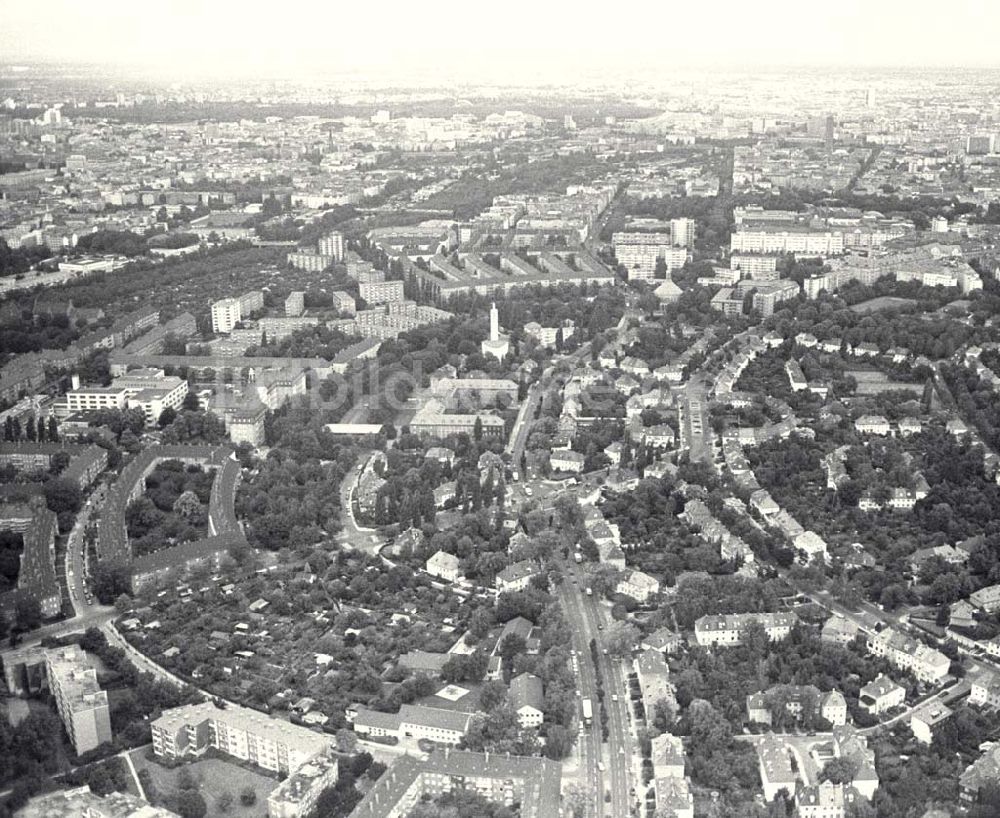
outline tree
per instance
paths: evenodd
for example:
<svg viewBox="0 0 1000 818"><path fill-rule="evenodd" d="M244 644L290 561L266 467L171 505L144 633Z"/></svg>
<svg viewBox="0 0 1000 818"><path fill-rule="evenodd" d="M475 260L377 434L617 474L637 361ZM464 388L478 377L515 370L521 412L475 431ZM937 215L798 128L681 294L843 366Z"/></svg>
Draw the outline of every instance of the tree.
<svg viewBox="0 0 1000 818"><path fill-rule="evenodd" d="M219 794L216 800L216 807L219 812L226 813L230 810L235 800L233 795L230 791L226 790Z"/></svg>
<svg viewBox="0 0 1000 818"><path fill-rule="evenodd" d="M826 763L820 775L820 781L829 781L835 784L846 783L853 781L858 770L856 762L850 758L838 757L830 760Z"/></svg>
<svg viewBox="0 0 1000 818"><path fill-rule="evenodd" d="M24 594L19 594L15 604L15 626L20 631L27 631L38 627L41 623L41 606L37 598Z"/></svg>
<svg viewBox="0 0 1000 818"><path fill-rule="evenodd" d="M57 451L50 457L49 473L57 476L62 473L69 464L71 458L68 452L64 451Z"/></svg>
<svg viewBox="0 0 1000 818"><path fill-rule="evenodd" d="M78 485L62 478L55 478L45 483L45 495L48 508L57 514L64 512L75 512L79 510L82 500L82 494Z"/></svg>
<svg viewBox="0 0 1000 818"><path fill-rule="evenodd" d="M480 706L484 711L489 712L506 702L507 698L507 690L505 685L499 681L495 680L485 682L481 688L479 698Z"/></svg>
<svg viewBox="0 0 1000 818"><path fill-rule="evenodd" d="M182 403L182 409L189 411L195 411L200 409L200 400L197 394L194 392L189 391L185 396Z"/></svg>
<svg viewBox="0 0 1000 818"><path fill-rule="evenodd" d="M566 809L568 818L583 818L586 816L588 807L593 799L592 792L583 785L579 783L570 783L563 791L563 802Z"/></svg>
<svg viewBox="0 0 1000 818"><path fill-rule="evenodd" d="M124 614L130 610L132 606L132 599L126 594L121 594L115 599L114 606L118 614Z"/></svg>
<svg viewBox="0 0 1000 818"><path fill-rule="evenodd" d="M474 423L473 432L474 439L479 442L482 438L483 428L481 417L477 416Z"/></svg>
<svg viewBox="0 0 1000 818"><path fill-rule="evenodd" d="M255 789L251 786L246 786L241 790L240 799L241 804L245 807L253 806L256 803L257 797Z"/></svg>
<svg viewBox="0 0 1000 818"><path fill-rule="evenodd" d="M58 442L59 440L58 423L54 415L50 415L48 421L48 440L51 442Z"/></svg>
<svg viewBox="0 0 1000 818"><path fill-rule="evenodd" d="M204 818L207 812L207 805L202 795L195 790L182 790L176 796L176 812L183 818Z"/></svg>
<svg viewBox="0 0 1000 818"><path fill-rule="evenodd" d="M168 407L164 408L157 421L159 428L163 429L173 423L177 416L176 410L172 407Z"/></svg>
<svg viewBox="0 0 1000 818"><path fill-rule="evenodd" d="M356 752L358 743L358 739L354 731L346 728L337 729L336 736L336 743L338 751L351 754Z"/></svg>
<svg viewBox="0 0 1000 818"><path fill-rule="evenodd" d="M566 726L556 724L549 727L546 734L545 755L552 760L560 760L567 757L571 753L574 741L574 734Z"/></svg>
<svg viewBox="0 0 1000 818"><path fill-rule="evenodd" d="M620 658L630 655L637 645L640 637L638 629L630 623L623 621L615 621L605 630L604 644L610 655Z"/></svg>

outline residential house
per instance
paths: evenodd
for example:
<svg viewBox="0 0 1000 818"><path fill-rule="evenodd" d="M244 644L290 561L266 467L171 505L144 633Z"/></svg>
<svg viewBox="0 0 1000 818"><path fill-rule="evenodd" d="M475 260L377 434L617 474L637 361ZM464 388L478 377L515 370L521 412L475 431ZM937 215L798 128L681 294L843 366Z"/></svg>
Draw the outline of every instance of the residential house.
<svg viewBox="0 0 1000 818"><path fill-rule="evenodd" d="M859 707L873 716L878 716L904 704L906 693L906 689L886 676L879 674L874 680L861 688L859 695Z"/></svg>
<svg viewBox="0 0 1000 818"><path fill-rule="evenodd" d="M932 700L926 703L913 712L910 717L910 726L915 738L925 744L930 744L933 740L935 730L952 715L952 710L941 702Z"/></svg>
<svg viewBox="0 0 1000 818"><path fill-rule="evenodd" d="M496 576L495 587L498 593L509 593L524 590L529 586L531 579L541 574L541 569L536 563L527 560L515 563L500 571Z"/></svg>
<svg viewBox="0 0 1000 818"><path fill-rule="evenodd" d="M748 625L755 624L762 626L771 641L779 641L787 637L792 629L798 622L798 616L790 611L778 613L752 613L721 615L707 615L700 618L695 622L695 636L698 644L706 647L739 645L741 633Z"/></svg>
<svg viewBox="0 0 1000 818"><path fill-rule="evenodd" d="M824 624L821 633L821 642L846 646L856 637L860 629L854 622L842 616L832 615Z"/></svg>
<svg viewBox="0 0 1000 818"><path fill-rule="evenodd" d="M631 597L641 604L645 604L651 597L659 592L659 582L656 578L637 570L627 572L619 582L616 588L617 593L623 594Z"/></svg>
<svg viewBox="0 0 1000 818"><path fill-rule="evenodd" d="M586 458L583 454L577 452L570 449L554 449L550 454L549 460L551 468L555 471L560 472L579 473L583 471Z"/></svg>
<svg viewBox="0 0 1000 818"><path fill-rule="evenodd" d="M439 550L427 560L426 569L428 573L449 582L457 582L460 576L460 560L455 556Z"/></svg>
<svg viewBox="0 0 1000 818"><path fill-rule="evenodd" d="M911 671L922 683L933 684L942 681L949 671L951 661L942 653L889 626L869 641L869 649L874 655L886 657L890 662L901 669Z"/></svg>
<svg viewBox="0 0 1000 818"><path fill-rule="evenodd" d="M511 703L518 716L519 724L525 728L539 727L543 723L544 713L544 700L542 679L530 673L523 673L511 679L509 694Z"/></svg>

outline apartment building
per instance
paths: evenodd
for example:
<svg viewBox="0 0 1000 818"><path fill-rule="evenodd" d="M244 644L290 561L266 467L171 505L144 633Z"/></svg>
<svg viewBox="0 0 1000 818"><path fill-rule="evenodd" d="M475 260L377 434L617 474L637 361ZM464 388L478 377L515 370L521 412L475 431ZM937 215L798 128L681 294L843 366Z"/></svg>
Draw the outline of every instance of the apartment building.
<svg viewBox="0 0 1000 818"><path fill-rule="evenodd" d="M268 818L304 818L312 813L322 792L336 784L339 774L338 760L328 755L318 755L303 764L283 781L268 797L267 802Z"/></svg>
<svg viewBox="0 0 1000 818"><path fill-rule="evenodd" d="M242 318L240 299L232 297L228 297L214 302L211 307L212 325L212 332L219 334L229 333Z"/></svg>
<svg viewBox="0 0 1000 818"><path fill-rule="evenodd" d="M125 409L127 401L127 391L120 387L113 387L88 386L70 390L66 394L66 414L74 414L80 412L95 412L104 409Z"/></svg>
<svg viewBox="0 0 1000 818"><path fill-rule="evenodd" d="M404 282L396 280L391 281L365 282L359 284L359 295L369 306L404 301Z"/></svg>
<svg viewBox="0 0 1000 818"><path fill-rule="evenodd" d="M743 276L756 280L776 280L780 277L777 268L778 255L751 254L745 253L733 253L730 259L730 269L739 271Z"/></svg>
<svg viewBox="0 0 1000 818"><path fill-rule="evenodd" d="M33 797L15 813L18 818L178 818L178 814L165 808L151 806L147 801L125 793L113 792L103 796L95 795L87 785L71 789L58 790Z"/></svg>
<svg viewBox="0 0 1000 818"><path fill-rule="evenodd" d="M615 256L620 264L626 268L628 280L653 280L658 260L663 259L668 273L681 268L687 260L688 252L685 247L674 247L669 233L618 232L613 235L612 240Z"/></svg>
<svg viewBox="0 0 1000 818"><path fill-rule="evenodd" d="M301 315L304 311L304 291L293 291L285 300L284 308L285 316L290 317L296 317Z"/></svg>
<svg viewBox="0 0 1000 818"><path fill-rule="evenodd" d="M348 293L341 291L335 291L331 294L333 301L333 307L337 310L340 315L353 316L357 312L355 299Z"/></svg>
<svg viewBox="0 0 1000 818"><path fill-rule="evenodd" d="M801 288L793 281L789 280L783 281L775 280L773 281L761 281L755 288L752 298L752 308L760 313L762 317L770 317L779 303L797 298Z"/></svg>
<svg viewBox="0 0 1000 818"><path fill-rule="evenodd" d="M349 818L403 818L426 796L434 798L448 792L464 791L478 794L489 800L512 807L517 802L521 818L554 818L560 814L560 791L561 769L559 763L545 759L496 753L479 753L463 752L446 748L432 753L424 760L408 755L400 756L372 787L351 814Z"/></svg>
<svg viewBox="0 0 1000 818"><path fill-rule="evenodd" d="M210 748L279 774L289 774L314 757L329 750L330 739L303 727L270 717L250 709L234 705L218 706L211 701L179 707L166 711L151 724L154 754L163 758L174 759L201 755Z"/></svg>
<svg viewBox="0 0 1000 818"><path fill-rule="evenodd" d="M783 229L765 229L750 227L739 227L731 236L731 252L740 254L757 253L762 254L785 253L794 253L802 255L823 257L841 255L844 251L844 240L843 233L839 231L814 230L810 228L781 225Z"/></svg>
<svg viewBox="0 0 1000 818"><path fill-rule="evenodd" d="M676 218L670 220L672 243L676 246L685 247L685 248L693 246L696 233L696 223L694 219L688 218Z"/></svg>
<svg viewBox="0 0 1000 818"><path fill-rule="evenodd" d="M56 704L57 710L78 757L113 739L107 693L99 688L96 670L89 665L85 654L77 645L45 651L46 672L49 687Z"/></svg>
<svg viewBox="0 0 1000 818"><path fill-rule="evenodd" d="M752 613L721 615L706 615L695 621L695 634L698 644L706 647L739 645L741 638L741 632L750 625L758 625L762 627L771 641L778 641L787 637L792 629L799 621L795 613Z"/></svg>
<svg viewBox="0 0 1000 818"><path fill-rule="evenodd" d="M885 657L891 663L898 668L912 672L919 681L929 684L939 683L947 675L950 667L950 659L940 652L891 627L879 633L869 640L869 649L872 654Z"/></svg>
<svg viewBox="0 0 1000 818"><path fill-rule="evenodd" d="M330 256L337 262L344 260L345 250L344 236L338 232L332 232L318 240L318 250L320 254Z"/></svg>
<svg viewBox="0 0 1000 818"><path fill-rule="evenodd" d="M333 255L316 252L310 249L304 249L287 254L286 260L289 265L297 269L309 272L322 272L326 270L335 263L336 259Z"/></svg>

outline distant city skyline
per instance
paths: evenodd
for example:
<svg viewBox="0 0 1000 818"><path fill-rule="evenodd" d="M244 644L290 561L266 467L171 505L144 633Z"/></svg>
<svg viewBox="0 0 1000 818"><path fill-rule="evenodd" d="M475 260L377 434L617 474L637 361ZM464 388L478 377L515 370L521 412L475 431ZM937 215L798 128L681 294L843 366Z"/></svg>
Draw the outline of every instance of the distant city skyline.
<svg viewBox="0 0 1000 818"><path fill-rule="evenodd" d="M513 0L497 12L458 7L435 0L417 4L392 0L345 7L293 0L277 5L258 2L175 0L153 7L124 0L100 0L87 4L58 0L46 2L44 15L34 5L3 0L0 52L5 62L62 61L128 67L175 77L314 77L324 71L445 72L460 69L470 75L542 82L589 69L724 66L749 69L790 66L895 67L1000 66L993 41L1000 28L1000 7L985 0L956 0L950 3L847 0L828 7L806 7L793 0L761 0L755 3L671 4L633 4L616 14L613 8Z"/></svg>

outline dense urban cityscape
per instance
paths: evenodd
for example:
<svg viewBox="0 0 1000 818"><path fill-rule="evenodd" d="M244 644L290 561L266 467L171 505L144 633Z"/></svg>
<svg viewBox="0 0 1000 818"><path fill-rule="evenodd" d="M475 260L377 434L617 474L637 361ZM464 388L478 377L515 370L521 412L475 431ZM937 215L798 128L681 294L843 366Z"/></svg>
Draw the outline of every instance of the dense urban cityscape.
<svg viewBox="0 0 1000 818"><path fill-rule="evenodd" d="M0 57L0 445L0 816L135 818L996 818L1000 807L1000 70L842 67L677 70L565 82L361 75L170 79L100 64L21 60Z"/></svg>

